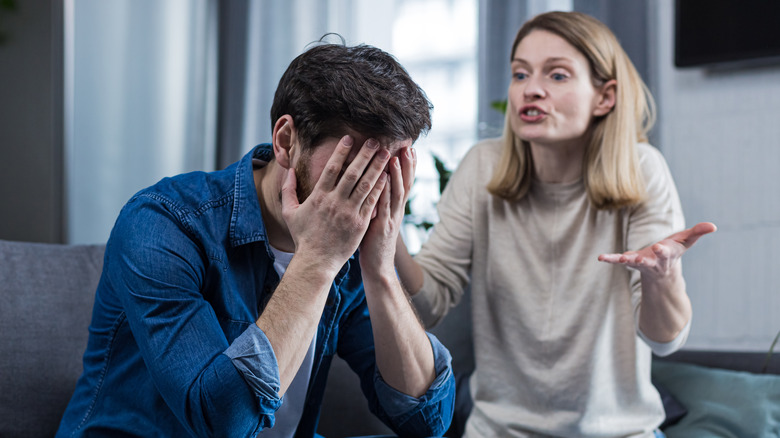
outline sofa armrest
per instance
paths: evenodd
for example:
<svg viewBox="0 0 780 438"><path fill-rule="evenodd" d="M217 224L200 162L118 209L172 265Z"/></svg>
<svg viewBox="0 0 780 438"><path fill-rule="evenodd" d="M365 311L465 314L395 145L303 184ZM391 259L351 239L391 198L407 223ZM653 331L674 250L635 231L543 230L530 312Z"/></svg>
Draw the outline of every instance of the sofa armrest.
<svg viewBox="0 0 780 438"><path fill-rule="evenodd" d="M0 241L0 334L0 437L50 437L55 433L82 369L81 358L85 350L94 295L102 268L103 245L65 245Z"/></svg>
<svg viewBox="0 0 780 438"><path fill-rule="evenodd" d="M681 350L671 355L662 358L658 357L654 357L654 361L683 363L735 371L745 371L753 373L760 373L768 355L764 352L745 352L725 351L703 350ZM776 351L771 357L766 373L771 374L780 374L780 351Z"/></svg>

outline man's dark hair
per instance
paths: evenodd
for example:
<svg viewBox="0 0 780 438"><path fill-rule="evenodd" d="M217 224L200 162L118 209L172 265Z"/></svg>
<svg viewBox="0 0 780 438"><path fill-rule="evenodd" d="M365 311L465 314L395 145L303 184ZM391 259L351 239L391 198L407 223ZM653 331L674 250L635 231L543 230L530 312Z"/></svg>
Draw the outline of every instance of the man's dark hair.
<svg viewBox="0 0 780 438"><path fill-rule="evenodd" d="M271 119L272 127L281 116L288 114L292 117L304 148L308 148L329 137L339 138L345 134L347 128L371 137L391 140L416 139L431 128L431 104L422 90L393 56L375 47L364 45L350 47L342 44L321 44L308 50L293 60L280 80L271 109Z"/></svg>

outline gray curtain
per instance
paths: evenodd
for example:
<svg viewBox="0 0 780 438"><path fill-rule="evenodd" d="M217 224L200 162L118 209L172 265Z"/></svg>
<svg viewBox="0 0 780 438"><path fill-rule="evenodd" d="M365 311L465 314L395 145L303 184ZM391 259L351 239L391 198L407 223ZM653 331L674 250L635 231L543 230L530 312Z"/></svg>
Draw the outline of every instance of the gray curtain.
<svg viewBox="0 0 780 438"><path fill-rule="evenodd" d="M167 176L193 170L214 169L216 70L215 56L216 30L216 0L128 0L120 1L88 0L67 0L65 4L65 186L67 243L104 243L122 206L137 191Z"/></svg>
<svg viewBox="0 0 780 438"><path fill-rule="evenodd" d="M352 0L291 0L287 1L267 0L231 0L219 2L220 43L217 155L217 168L223 168L237 160L256 144L271 141L270 109L277 83L290 61L305 49L306 45L317 40L327 32L351 33Z"/></svg>
<svg viewBox="0 0 780 438"><path fill-rule="evenodd" d="M509 61L511 46L515 35L520 27L529 17L529 3L525 0L480 0L479 4L478 57L478 90L479 94L478 123L478 134L479 138L495 137L501 135L505 116L491 107L491 102L500 101L506 99L510 76L509 71Z"/></svg>

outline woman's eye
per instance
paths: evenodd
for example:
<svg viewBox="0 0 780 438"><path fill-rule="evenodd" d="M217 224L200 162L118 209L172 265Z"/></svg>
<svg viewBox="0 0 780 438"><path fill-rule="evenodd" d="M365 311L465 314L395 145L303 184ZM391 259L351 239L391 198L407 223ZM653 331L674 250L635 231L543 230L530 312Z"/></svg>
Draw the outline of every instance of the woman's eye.
<svg viewBox="0 0 780 438"><path fill-rule="evenodd" d="M550 76L556 81L561 81L566 79L567 77L567 76L561 73L554 73Z"/></svg>
<svg viewBox="0 0 780 438"><path fill-rule="evenodd" d="M514 78L518 80L523 80L527 78L527 74L526 73L518 72L519 73L514 73Z"/></svg>

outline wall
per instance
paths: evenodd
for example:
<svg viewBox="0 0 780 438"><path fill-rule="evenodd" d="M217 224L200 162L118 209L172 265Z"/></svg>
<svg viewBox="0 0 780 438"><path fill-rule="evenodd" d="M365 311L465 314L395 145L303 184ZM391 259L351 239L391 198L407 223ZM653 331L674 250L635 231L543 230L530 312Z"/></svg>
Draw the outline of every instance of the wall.
<svg viewBox="0 0 780 438"><path fill-rule="evenodd" d="M0 157L0 239L47 242L59 242L63 240L62 178L62 2L43 0L16 1L16 12L4 12L0 24L9 37L6 43L0 46Z"/></svg>
<svg viewBox="0 0 780 438"><path fill-rule="evenodd" d="M719 228L718 232L701 240L685 257L684 266L689 292L694 308L693 328L686 348L766 351L780 328L780 273L777 249L780 245L780 182L777 177L780 161L780 66L712 71L701 69L676 69L673 65L674 6L671 0L649 2L648 10L651 21L651 67L655 81L652 85L659 105L659 121L655 137L674 174L689 226L701 221L713 221Z"/></svg>

